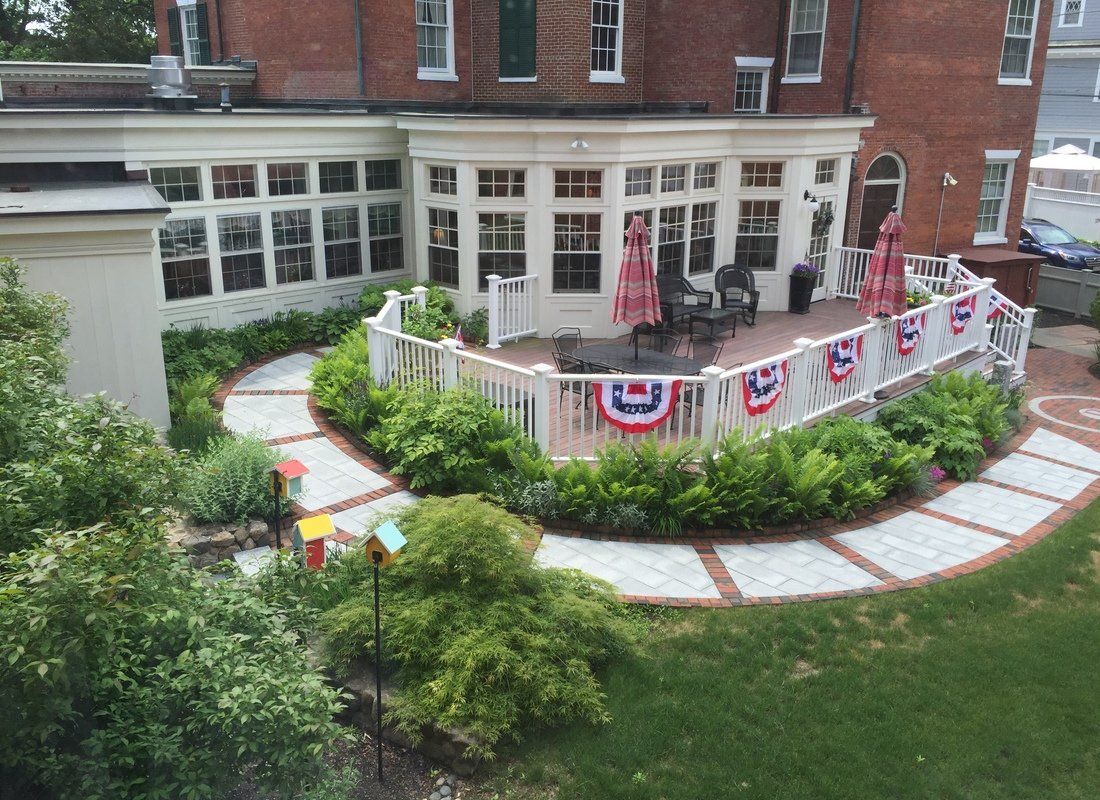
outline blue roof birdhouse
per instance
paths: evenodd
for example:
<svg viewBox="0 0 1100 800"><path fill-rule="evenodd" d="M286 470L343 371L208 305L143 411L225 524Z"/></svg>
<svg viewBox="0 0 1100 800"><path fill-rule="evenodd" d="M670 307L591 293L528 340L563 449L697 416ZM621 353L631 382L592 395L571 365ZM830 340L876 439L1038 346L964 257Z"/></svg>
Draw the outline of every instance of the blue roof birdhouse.
<svg viewBox="0 0 1100 800"><path fill-rule="evenodd" d="M395 558L401 549L408 541L392 521L387 521L370 534L365 544L365 550L369 559L380 566L386 566Z"/></svg>

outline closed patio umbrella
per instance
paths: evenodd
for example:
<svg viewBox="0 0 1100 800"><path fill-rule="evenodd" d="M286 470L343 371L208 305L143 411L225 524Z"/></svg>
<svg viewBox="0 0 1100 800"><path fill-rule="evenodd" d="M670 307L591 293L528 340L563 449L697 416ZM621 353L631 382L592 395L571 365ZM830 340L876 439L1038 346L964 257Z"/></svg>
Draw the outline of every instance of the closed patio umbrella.
<svg viewBox="0 0 1100 800"><path fill-rule="evenodd" d="M895 209L889 213L879 229L880 233L870 260L857 305L857 311L869 317L880 317L897 316L905 313L907 309L902 235L907 229Z"/></svg>
<svg viewBox="0 0 1100 800"><path fill-rule="evenodd" d="M649 233L640 215L635 215L630 223L612 309L611 318L614 323L627 323L633 327L643 324L654 325L662 321L660 302L656 278L651 256ZM635 337L635 357L637 357L638 337Z"/></svg>

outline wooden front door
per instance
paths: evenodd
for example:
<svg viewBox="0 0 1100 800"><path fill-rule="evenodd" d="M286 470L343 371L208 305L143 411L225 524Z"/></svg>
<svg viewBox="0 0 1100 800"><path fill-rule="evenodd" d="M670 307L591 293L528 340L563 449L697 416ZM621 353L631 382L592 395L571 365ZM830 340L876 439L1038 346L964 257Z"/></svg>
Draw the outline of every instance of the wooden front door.
<svg viewBox="0 0 1100 800"><path fill-rule="evenodd" d="M886 216L897 203L899 184L873 184L864 186L858 236L857 247L865 249L874 249L879 233L879 229Z"/></svg>

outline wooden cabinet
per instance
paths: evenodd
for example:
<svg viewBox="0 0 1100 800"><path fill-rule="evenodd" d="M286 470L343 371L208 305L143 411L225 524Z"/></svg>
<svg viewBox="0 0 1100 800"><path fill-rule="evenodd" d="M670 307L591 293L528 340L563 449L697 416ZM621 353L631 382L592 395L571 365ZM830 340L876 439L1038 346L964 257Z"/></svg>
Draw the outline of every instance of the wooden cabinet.
<svg viewBox="0 0 1100 800"><path fill-rule="evenodd" d="M993 288L1024 308L1033 305L1038 285L1039 267L1044 257L998 248L977 247L960 251L961 263L980 277L989 277L997 280Z"/></svg>

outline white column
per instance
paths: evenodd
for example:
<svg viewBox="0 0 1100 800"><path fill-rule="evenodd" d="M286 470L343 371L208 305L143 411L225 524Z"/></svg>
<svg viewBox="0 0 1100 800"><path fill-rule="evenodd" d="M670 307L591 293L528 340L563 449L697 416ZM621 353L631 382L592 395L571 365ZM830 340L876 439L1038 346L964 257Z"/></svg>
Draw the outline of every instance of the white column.
<svg viewBox="0 0 1100 800"><path fill-rule="evenodd" d="M927 375L933 375L939 354L942 349L943 340L947 333L948 322L947 315L947 303L949 298L940 294L933 294L931 300L934 305L927 313L924 337L925 341L926 357L923 373Z"/></svg>
<svg viewBox="0 0 1100 800"><path fill-rule="evenodd" d="M717 438L719 400L720 378L724 371L721 367L710 365L702 369L701 373L706 380L703 384L696 385L696 391L702 391L703 404L702 413L702 423L700 436L702 446L701 450L705 452L713 447Z"/></svg>
<svg viewBox="0 0 1100 800"><path fill-rule="evenodd" d="M794 339L794 344L800 352L791 359L794 363L793 373L796 381L788 387L791 392L791 421L793 426L801 426L805 419L809 388L808 363L808 350L813 343L813 339L804 338Z"/></svg>
<svg viewBox="0 0 1100 800"><path fill-rule="evenodd" d="M413 287L411 290L416 299L417 304L423 308L426 307L426 296L428 289L423 286L419 285Z"/></svg>
<svg viewBox="0 0 1100 800"><path fill-rule="evenodd" d="M444 389L449 389L458 385L458 351L459 343L455 339L447 337L441 340L440 343L444 347L443 356L443 385Z"/></svg>
<svg viewBox="0 0 1100 800"><path fill-rule="evenodd" d="M488 290L488 320L489 340L486 348L493 349L500 348L501 303L500 286L501 276L495 274L487 276Z"/></svg>
<svg viewBox="0 0 1100 800"><path fill-rule="evenodd" d="M1033 324L1034 317L1037 312L1035 308L1030 307L1023 309L1024 319L1017 348L1015 360L1015 368L1017 372L1022 373L1025 371L1025 365Z"/></svg>
<svg viewBox="0 0 1100 800"><path fill-rule="evenodd" d="M533 429L535 440L544 454L550 455L549 450L550 444L549 440L550 390L548 375L555 370L543 362L530 367L535 374L533 387L534 391L534 408L535 416Z"/></svg>
<svg viewBox="0 0 1100 800"><path fill-rule="evenodd" d="M861 359L861 365L863 384L863 393L859 399L868 403L874 402L874 395L881 381L881 372L884 359L884 347L889 347L890 343L885 332L893 320L886 318L868 318L868 322L873 325L872 329L865 334L864 347Z"/></svg>

